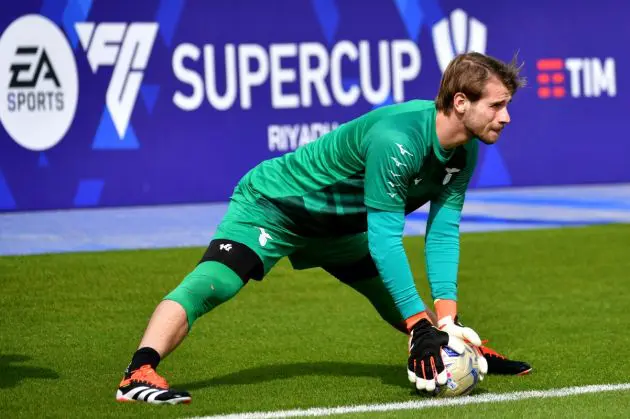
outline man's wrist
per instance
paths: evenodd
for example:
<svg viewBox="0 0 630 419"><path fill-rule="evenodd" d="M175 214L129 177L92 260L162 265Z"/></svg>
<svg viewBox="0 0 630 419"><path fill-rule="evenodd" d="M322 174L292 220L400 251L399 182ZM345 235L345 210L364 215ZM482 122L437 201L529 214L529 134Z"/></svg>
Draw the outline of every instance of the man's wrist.
<svg viewBox="0 0 630 419"><path fill-rule="evenodd" d="M416 323L423 319L427 319L430 323L431 322L430 318L426 311L427 310L420 312L404 320L405 326L408 332L412 330Z"/></svg>
<svg viewBox="0 0 630 419"><path fill-rule="evenodd" d="M436 314L439 324L443 319L448 321L449 316L453 323L457 315L457 303L455 300L441 299L437 299L434 301L434 305L436 312Z"/></svg>

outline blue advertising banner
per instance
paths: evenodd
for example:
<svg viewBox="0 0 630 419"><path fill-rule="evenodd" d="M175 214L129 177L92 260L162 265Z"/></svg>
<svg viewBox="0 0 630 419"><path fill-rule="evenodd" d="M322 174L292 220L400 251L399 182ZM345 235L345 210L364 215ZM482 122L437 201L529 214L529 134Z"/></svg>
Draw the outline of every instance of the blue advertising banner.
<svg viewBox="0 0 630 419"><path fill-rule="evenodd" d="M628 53L630 3L611 0L573 2L536 0L526 2L441 0L276 0L263 2L251 0L209 1L177 0L24 0L2 2L0 15L0 211L33 210L81 207L143 205L227 200L237 180L260 161L297 149L338 125L376 107L417 98L434 99L443 70L456 53L476 50L508 61L517 51L529 85L517 93L510 108L512 121L497 145L482 148L472 187L630 182L630 143L625 137L625 122L630 105Z"/></svg>

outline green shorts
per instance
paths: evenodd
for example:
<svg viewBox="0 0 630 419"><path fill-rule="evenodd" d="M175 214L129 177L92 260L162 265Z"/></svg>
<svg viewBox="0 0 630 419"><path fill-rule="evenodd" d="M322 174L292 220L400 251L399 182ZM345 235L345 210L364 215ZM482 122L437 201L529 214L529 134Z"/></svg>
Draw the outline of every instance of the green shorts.
<svg viewBox="0 0 630 419"><path fill-rule="evenodd" d="M288 229L289 221L276 211L272 210L265 206L265 201L252 201L242 195L237 187L225 215L217 229L214 240L224 239L242 243L253 251L262 260L264 275L283 257L288 257L293 267L299 270L317 267L326 267L347 265L360 260L369 256L367 233L363 233L335 238L311 238L298 235Z"/></svg>
<svg viewBox="0 0 630 419"><path fill-rule="evenodd" d="M243 195L237 187L230 203L228 209L200 263L207 261L217 261L224 264L234 271L245 283L250 279L261 280L282 257L288 257L293 267L298 270L319 267L325 270L340 281L366 297L376 309L382 318L399 330L406 332L402 319L393 299L386 288L369 253L367 233L356 234L339 237L317 238L303 236L295 233L292 221L276 207L264 198L256 200Z"/></svg>

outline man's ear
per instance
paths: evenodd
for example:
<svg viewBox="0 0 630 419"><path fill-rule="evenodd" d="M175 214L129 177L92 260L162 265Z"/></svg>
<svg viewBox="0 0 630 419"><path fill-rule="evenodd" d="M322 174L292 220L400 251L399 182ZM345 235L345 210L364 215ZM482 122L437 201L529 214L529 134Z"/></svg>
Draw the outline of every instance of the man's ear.
<svg viewBox="0 0 630 419"><path fill-rule="evenodd" d="M456 112L461 114L465 113L468 109L470 105L470 102L464 93L460 92L459 92L454 95L453 103L453 107Z"/></svg>

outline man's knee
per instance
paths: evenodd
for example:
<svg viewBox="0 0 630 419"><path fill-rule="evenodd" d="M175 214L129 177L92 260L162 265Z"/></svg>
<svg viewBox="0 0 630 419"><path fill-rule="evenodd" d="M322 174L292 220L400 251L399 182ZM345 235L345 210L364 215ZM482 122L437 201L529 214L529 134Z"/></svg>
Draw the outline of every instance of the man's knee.
<svg viewBox="0 0 630 419"><path fill-rule="evenodd" d="M179 285L163 299L174 301L182 305L186 313L189 329L190 330L194 322L203 315L216 307L232 298L244 286L244 282L237 274L224 264L214 261L201 262L191 273L189 273Z"/></svg>
<svg viewBox="0 0 630 419"><path fill-rule="evenodd" d="M366 256L354 262L343 265L329 266L322 267L328 272L367 298L382 318L395 328L403 333L407 333L403 320L383 282L379 275L378 270L369 252Z"/></svg>
<svg viewBox="0 0 630 419"><path fill-rule="evenodd" d="M262 279L263 271L262 262L253 250L241 243L224 239L218 239L212 241L196 268L184 278L178 287L164 298L177 302L184 307L188 319L189 330L197 319L214 308L232 298L244 285L250 278L258 280Z"/></svg>
<svg viewBox="0 0 630 419"><path fill-rule="evenodd" d="M350 285L351 284L378 276L379 274L378 270L369 252L367 255L357 261L342 265L326 266L322 268L342 282Z"/></svg>

